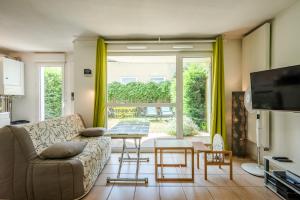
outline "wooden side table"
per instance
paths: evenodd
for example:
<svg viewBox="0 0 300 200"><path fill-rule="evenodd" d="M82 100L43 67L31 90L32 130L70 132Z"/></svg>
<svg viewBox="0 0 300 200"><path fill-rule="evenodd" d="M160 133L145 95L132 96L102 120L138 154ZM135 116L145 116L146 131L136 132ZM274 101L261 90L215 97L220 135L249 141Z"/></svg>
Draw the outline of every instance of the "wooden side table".
<svg viewBox="0 0 300 200"><path fill-rule="evenodd" d="M155 145L154 149L155 153L155 175L156 181L163 182L194 182L194 150L193 146L191 142L185 140L169 139L156 139L155 141ZM163 168L166 167L187 167L187 152L190 151L191 153L191 178L165 178L163 174ZM184 163L180 163L164 164L163 159L163 154L165 150L177 150L184 151L185 161ZM158 168L162 169L161 170L161 177L158 176ZM158 162L158 157L159 155L160 160L159 164Z"/></svg>

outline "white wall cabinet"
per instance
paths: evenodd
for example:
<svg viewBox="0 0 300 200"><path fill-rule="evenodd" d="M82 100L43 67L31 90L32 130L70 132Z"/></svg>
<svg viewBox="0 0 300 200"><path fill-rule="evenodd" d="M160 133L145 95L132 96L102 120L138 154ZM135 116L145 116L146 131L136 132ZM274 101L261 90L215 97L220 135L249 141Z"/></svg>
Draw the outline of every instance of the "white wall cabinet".
<svg viewBox="0 0 300 200"><path fill-rule="evenodd" d="M24 63L20 61L15 60L3 57L0 62L0 95L24 95Z"/></svg>

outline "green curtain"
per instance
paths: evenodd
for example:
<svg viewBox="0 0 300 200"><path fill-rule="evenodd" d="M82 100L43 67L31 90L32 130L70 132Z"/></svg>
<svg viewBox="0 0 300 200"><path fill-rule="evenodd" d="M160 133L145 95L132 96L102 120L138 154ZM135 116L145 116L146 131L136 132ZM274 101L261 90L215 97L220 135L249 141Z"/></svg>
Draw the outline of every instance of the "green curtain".
<svg viewBox="0 0 300 200"><path fill-rule="evenodd" d="M93 126L96 127L105 127L106 123L106 91L107 83L106 79L107 71L107 58L106 45L104 39L100 38L99 37L97 41L96 58L96 67L95 78L95 88L94 109L94 113Z"/></svg>
<svg viewBox="0 0 300 200"><path fill-rule="evenodd" d="M224 142L226 150L227 148L227 136L226 132L225 109L225 100L224 77L224 70L223 47L223 41L222 36L217 36L216 41L213 45L213 54L212 77L212 102L211 125L210 130L211 140L212 143L213 138L216 133L220 133L222 135Z"/></svg>

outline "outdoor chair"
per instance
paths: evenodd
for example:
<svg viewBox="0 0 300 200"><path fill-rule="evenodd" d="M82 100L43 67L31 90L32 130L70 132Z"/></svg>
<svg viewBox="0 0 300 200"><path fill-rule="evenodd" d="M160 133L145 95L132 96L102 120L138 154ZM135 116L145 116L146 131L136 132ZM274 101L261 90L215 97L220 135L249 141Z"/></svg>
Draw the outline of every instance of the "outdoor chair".
<svg viewBox="0 0 300 200"><path fill-rule="evenodd" d="M170 107L161 107L160 111L161 109L161 116L164 117L169 117L173 116L173 113Z"/></svg>
<svg viewBox="0 0 300 200"><path fill-rule="evenodd" d="M148 117L157 117L158 115L158 113L156 107L147 107L146 110L146 114L144 114Z"/></svg>

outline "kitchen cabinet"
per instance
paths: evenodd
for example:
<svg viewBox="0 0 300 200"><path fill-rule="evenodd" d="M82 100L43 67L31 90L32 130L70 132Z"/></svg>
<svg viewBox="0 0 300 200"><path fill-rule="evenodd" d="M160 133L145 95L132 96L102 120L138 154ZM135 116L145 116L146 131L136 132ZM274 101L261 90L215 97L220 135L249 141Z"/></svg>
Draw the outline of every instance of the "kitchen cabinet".
<svg viewBox="0 0 300 200"><path fill-rule="evenodd" d="M20 61L4 57L3 56L0 60L0 95L24 95L24 63Z"/></svg>

